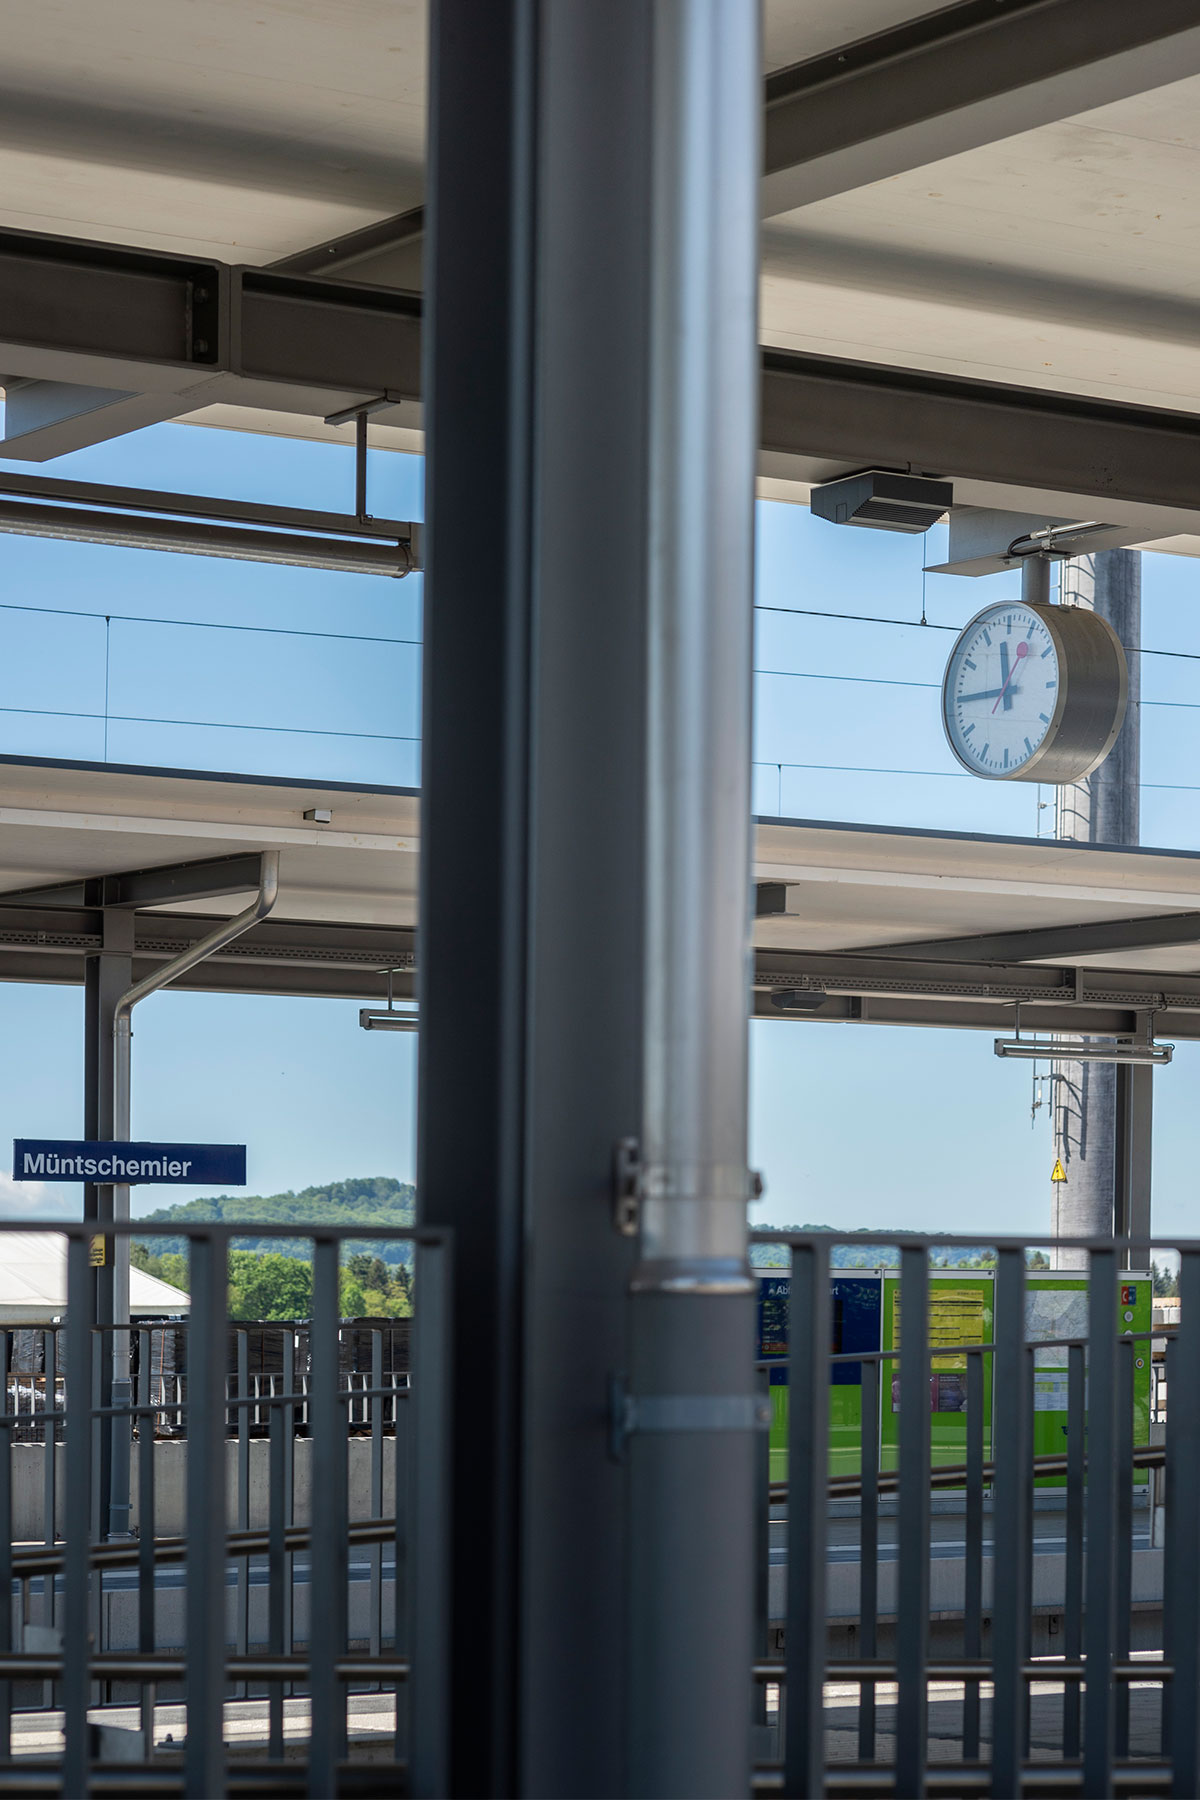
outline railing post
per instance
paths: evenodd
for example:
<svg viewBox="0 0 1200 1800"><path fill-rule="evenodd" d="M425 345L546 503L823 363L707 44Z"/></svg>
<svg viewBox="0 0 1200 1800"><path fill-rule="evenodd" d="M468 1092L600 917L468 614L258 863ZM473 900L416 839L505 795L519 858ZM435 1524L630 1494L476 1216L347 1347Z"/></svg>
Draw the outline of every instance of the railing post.
<svg viewBox="0 0 1200 1800"><path fill-rule="evenodd" d="M1092 1249L1089 1255L1087 1405L1087 1475L1084 1645L1087 1679L1084 1701L1083 1792L1086 1800L1105 1800L1111 1793L1115 1716L1112 1687L1118 1517L1117 1498L1117 1386L1116 1300L1117 1252L1109 1249Z"/></svg>
<svg viewBox="0 0 1200 1800"><path fill-rule="evenodd" d="M416 1800L441 1800L446 1793L449 1764L449 1689L450 1667L449 1565L450 1407L453 1374L449 1308L452 1251L446 1242L419 1243L416 1256L411 1398L404 1405L410 1419L397 1420L396 1546L397 1636L405 1650L411 1645L412 1668L409 1720L410 1791ZM401 1455L411 1445L411 1458Z"/></svg>
<svg viewBox="0 0 1200 1800"><path fill-rule="evenodd" d="M1165 1636L1176 1673L1172 1684L1170 1710L1170 1742L1176 1800L1192 1800L1200 1790L1200 1503L1200 1386L1194 1374L1200 1367L1200 1251L1184 1250L1180 1256L1180 1322L1172 1353L1166 1444L1168 1483L1167 1556L1171 1559L1172 1579L1164 1584Z"/></svg>
<svg viewBox="0 0 1200 1800"><path fill-rule="evenodd" d="M829 1249L820 1241L793 1247L789 1319L787 1594L785 1707L781 1708L785 1741L784 1792L792 1800L816 1800L825 1790L824 1676L827 1652L826 1577L828 1526L828 1461L830 1360L831 1348Z"/></svg>
<svg viewBox="0 0 1200 1800"><path fill-rule="evenodd" d="M310 1630L310 1683L312 1718L309 1788L313 1800L324 1800L337 1792L337 1769L345 1748L346 1691L336 1676L336 1662L346 1652L348 1556L347 1467L347 1416L341 1400L339 1366L339 1241L331 1237L316 1237L314 1248L313 1312L310 1343L311 1471Z"/></svg>
<svg viewBox="0 0 1200 1800"><path fill-rule="evenodd" d="M1026 1463L1032 1401L1025 1319L1025 1250L1007 1246L998 1251L994 1316L995 1334L993 1428L994 1483L993 1584L993 1647L994 1673L992 1791L995 1800L1010 1800L1019 1793L1026 1738L1027 1696L1023 1668L1029 1652L1028 1600L1030 1501Z"/></svg>
<svg viewBox="0 0 1200 1800"><path fill-rule="evenodd" d="M898 1548L899 1559L896 1640L898 1683L896 1726L896 1794L899 1800L918 1800L925 1791L928 1698L926 1672L928 1641L930 1530L930 1456L929 1263L926 1248L905 1245L901 1251L900 1414Z"/></svg>
<svg viewBox="0 0 1200 1800"><path fill-rule="evenodd" d="M65 1460L66 1472L64 1516L63 1697L65 1743L62 1774L62 1793L83 1798L90 1792L87 1712L89 1693L90 1586L89 1547L91 1541L93 1425L91 1406L94 1346L94 1284L86 1238L80 1233L69 1238L67 1256L66 1399L67 1407Z"/></svg>
<svg viewBox="0 0 1200 1800"><path fill-rule="evenodd" d="M186 1418L187 1570L186 1704L187 1736L184 1757L184 1793L188 1800L209 1800L225 1790L223 1725L226 1610L226 1374L227 1244L223 1234L193 1238L190 1246L191 1292Z"/></svg>

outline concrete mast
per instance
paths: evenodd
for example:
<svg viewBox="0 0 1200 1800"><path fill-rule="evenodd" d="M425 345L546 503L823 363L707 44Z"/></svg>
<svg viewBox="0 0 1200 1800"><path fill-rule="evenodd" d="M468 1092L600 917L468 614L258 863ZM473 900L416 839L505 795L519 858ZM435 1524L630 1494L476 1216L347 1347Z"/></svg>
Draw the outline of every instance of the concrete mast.
<svg viewBox="0 0 1200 1800"><path fill-rule="evenodd" d="M1113 1064L1066 1062L1056 1063L1052 1082L1055 1150L1068 1179L1053 1186L1052 1223L1054 1241L1113 1233L1116 1186L1117 1068ZM1095 844L1138 844L1140 836L1139 799L1140 755L1140 655L1129 655L1129 701L1125 724L1108 758L1087 779L1057 789L1057 837ZM1141 635L1141 563L1138 551L1118 549L1072 559L1061 564L1061 602L1090 608L1109 621L1126 647L1138 648ZM1085 1266L1086 1253L1059 1248L1054 1258L1059 1267Z"/></svg>

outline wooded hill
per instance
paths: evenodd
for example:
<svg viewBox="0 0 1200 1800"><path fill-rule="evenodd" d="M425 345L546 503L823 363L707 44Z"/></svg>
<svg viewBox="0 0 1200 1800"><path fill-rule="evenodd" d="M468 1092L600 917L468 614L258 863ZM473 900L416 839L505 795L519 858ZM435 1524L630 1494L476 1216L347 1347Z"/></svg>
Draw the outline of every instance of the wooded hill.
<svg viewBox="0 0 1200 1800"><path fill-rule="evenodd" d="M187 1240L168 1231L171 1224L205 1220L270 1224L412 1226L415 1216L413 1187L387 1176L350 1179L269 1196L223 1195L205 1197L159 1209L139 1217L141 1223L169 1228L145 1245L155 1255L184 1252ZM234 1240L235 1247L311 1259L311 1244L304 1239L257 1234ZM411 1246L385 1240L365 1240L346 1247L382 1258L385 1262L411 1264Z"/></svg>

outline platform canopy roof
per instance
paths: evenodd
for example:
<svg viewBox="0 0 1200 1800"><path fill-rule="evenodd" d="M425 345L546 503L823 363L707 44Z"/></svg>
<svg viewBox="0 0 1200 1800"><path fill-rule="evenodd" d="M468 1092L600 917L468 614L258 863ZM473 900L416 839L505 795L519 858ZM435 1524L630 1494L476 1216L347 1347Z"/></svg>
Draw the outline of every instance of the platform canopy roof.
<svg viewBox="0 0 1200 1800"><path fill-rule="evenodd" d="M272 780L0 758L0 892L47 888L85 878L198 862L272 849L280 851L280 892L273 917L359 926L414 926L416 915L418 797L412 790ZM229 914L248 904L248 888L214 901L172 900L173 913ZM329 824L304 818L309 811L329 814Z"/></svg>
<svg viewBox="0 0 1200 1800"><path fill-rule="evenodd" d="M1200 549L1200 346L1194 324L1200 265L1200 28L1185 0L965 0L933 11L913 0L767 0L765 11L762 342L766 351L761 465L766 492L802 499L811 480L876 463L951 476L957 502L1105 521L1182 552ZM386 392L375 441L407 449L420 445L419 311L426 110L426 0L109 0L46 0L9 10L0 96L0 286L11 302L0 336L0 369L25 381L61 380L111 390L120 401L80 409L6 452L35 459L164 417L336 438L325 413ZM129 247L189 259L192 293L232 269L232 346L219 319L182 341L168 269L134 271L111 256ZM62 269L49 268L28 233L76 242ZM82 296L78 308L46 307L47 281ZM92 293L84 265L109 285Z"/></svg>
<svg viewBox="0 0 1200 1800"><path fill-rule="evenodd" d="M247 905L261 851L280 852L280 896L271 917L186 979L186 986L247 992L383 997L390 967L397 1001L413 995L419 856L418 797L410 791L0 758L0 979L79 981L85 954L99 948L103 903L134 909L138 960L161 962L200 935L207 922ZM871 992L888 963L887 992L927 992L935 982L999 995L1005 979L1037 992L1090 971L1149 995L1166 988L1200 1009L1200 853L819 822L762 820L755 825L753 868L759 912L754 931L760 1001L778 987L811 981L842 993ZM464 896L460 929L469 933L477 922L469 894ZM99 877L129 879L101 892ZM328 824L305 819L309 811L329 812Z"/></svg>

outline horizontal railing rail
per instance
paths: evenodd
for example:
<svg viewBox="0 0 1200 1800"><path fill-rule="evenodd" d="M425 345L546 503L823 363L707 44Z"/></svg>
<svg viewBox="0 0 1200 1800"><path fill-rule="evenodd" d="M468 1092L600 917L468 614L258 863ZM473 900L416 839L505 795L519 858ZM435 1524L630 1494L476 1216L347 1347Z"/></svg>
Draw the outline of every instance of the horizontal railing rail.
<svg viewBox="0 0 1200 1800"><path fill-rule="evenodd" d="M969 1465L963 1464L934 1465L929 1471L928 1484L932 1490L964 1488L970 1474ZM1034 1478L1066 1477L1072 1464L1066 1454L1045 1454L1033 1457L1031 1466ZM1131 1465L1136 1470L1163 1468L1166 1461L1165 1447L1161 1445L1135 1445L1131 1452ZM830 1498L852 1498L862 1496L863 1478L858 1475L832 1476L827 1483ZM879 1493L898 1491L900 1484L899 1472L881 1469L873 1479ZM786 1502L788 1495L788 1482L772 1481L768 1486L772 1506ZM981 1465L984 1485L992 1485L998 1464L989 1460ZM1085 1456L1084 1469L1086 1473L1087 1461Z"/></svg>

